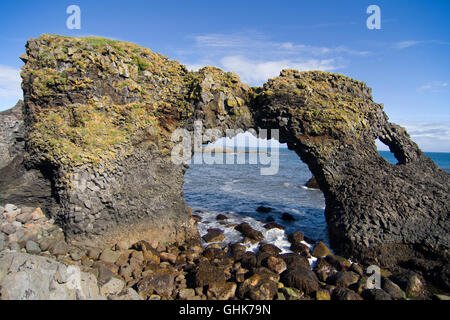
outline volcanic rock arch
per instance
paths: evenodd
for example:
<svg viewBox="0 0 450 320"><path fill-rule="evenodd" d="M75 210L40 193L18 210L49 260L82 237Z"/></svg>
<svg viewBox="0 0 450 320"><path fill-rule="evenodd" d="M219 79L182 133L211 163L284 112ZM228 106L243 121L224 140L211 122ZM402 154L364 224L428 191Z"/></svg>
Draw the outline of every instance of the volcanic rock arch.
<svg viewBox="0 0 450 320"><path fill-rule="evenodd" d="M21 166L25 172L41 172L21 185L37 183L44 178L51 182L51 196L45 200L24 198L28 202L45 202L47 210L60 223L70 241L102 246L122 241L130 243L141 240L159 243L182 242L198 236L195 226L189 218L182 194L183 175L187 167L171 162L171 151L177 142L171 135L178 128L192 130L196 121L202 121L203 129L216 128L225 134L227 129L279 129L279 140L297 153L315 176L326 199L325 215L329 228L331 245L339 253L388 266L415 258L436 261L441 265L448 264L449 232L449 175L438 168L414 143L403 128L389 122L382 105L373 102L370 89L363 83L341 75L323 72L301 72L283 69L279 77L270 80L262 87L254 88L242 83L236 75L211 67L206 67L197 72L190 72L177 62L133 44L97 38L73 38L45 35L28 41L23 70L25 150L9 166ZM0 200L6 201L21 192L16 180L2 178L0 185L3 194ZM399 161L399 165L391 165L378 154L375 144L377 138L387 145ZM7 176L8 166L0 173Z"/></svg>

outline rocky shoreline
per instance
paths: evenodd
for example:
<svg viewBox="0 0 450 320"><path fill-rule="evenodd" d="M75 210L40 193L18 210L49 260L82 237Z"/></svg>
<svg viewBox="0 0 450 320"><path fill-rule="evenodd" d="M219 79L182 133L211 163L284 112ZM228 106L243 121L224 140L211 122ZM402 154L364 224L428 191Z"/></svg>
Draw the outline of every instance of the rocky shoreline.
<svg viewBox="0 0 450 320"><path fill-rule="evenodd" d="M249 224L229 225L227 215L221 214L216 218L226 228L234 228L242 234L242 241L222 246L216 242L224 240L223 230L216 228L210 229L203 237L203 244L198 241L193 241L180 245L160 246L141 240L130 247L120 242L110 248L80 247L66 242L63 231L38 208L22 207L9 204L0 207L0 299L64 299L157 300L240 300L392 300L415 299L449 299L447 295L435 293L420 274L404 270L390 271L381 269L381 289L368 289L367 267L340 256L335 255L321 242L309 247L300 231L288 235L291 253L282 253L281 249L270 243L266 243L262 233L254 229ZM190 217L197 223L202 223L201 210ZM258 246L257 252L247 251L246 246L249 242ZM265 228L283 228L275 223L266 223Z"/></svg>

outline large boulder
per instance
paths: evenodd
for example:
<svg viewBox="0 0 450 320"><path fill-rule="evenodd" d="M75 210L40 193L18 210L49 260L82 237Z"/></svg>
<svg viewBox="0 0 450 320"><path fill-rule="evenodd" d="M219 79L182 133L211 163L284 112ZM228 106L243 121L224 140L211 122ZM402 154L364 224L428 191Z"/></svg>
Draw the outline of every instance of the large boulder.
<svg viewBox="0 0 450 320"><path fill-rule="evenodd" d="M47 258L23 253L12 253L4 252L0 254L0 297L4 300L94 300L103 300L107 298L106 294L101 296L97 280L93 274L80 271L79 267L66 265Z"/></svg>

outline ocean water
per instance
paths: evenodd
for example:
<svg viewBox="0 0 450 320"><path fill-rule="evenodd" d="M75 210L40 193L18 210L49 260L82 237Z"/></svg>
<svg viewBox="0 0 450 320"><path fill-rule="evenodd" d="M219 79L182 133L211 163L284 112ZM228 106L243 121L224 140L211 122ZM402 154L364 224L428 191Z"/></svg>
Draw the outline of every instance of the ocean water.
<svg viewBox="0 0 450 320"><path fill-rule="evenodd" d="M425 154L435 162L439 167L445 171L450 173L450 153L430 152L426 152ZM380 154L388 161L393 164L394 164L398 163L396 159L392 153L388 151L379 151Z"/></svg>
<svg viewBox="0 0 450 320"><path fill-rule="evenodd" d="M264 176L259 173L261 168L269 165L253 164L222 164L195 164L195 161L201 163L201 154L194 155L193 161L185 175L185 182L183 187L185 202L196 212L204 219L199 225L199 231L202 237L209 228L220 228L225 231L226 239L222 242L227 243L242 240L242 236L234 228L225 226L214 218L220 213L230 216L230 225L247 222L254 228L263 232L267 242L273 243L280 247L284 252L289 252L289 243L286 238L286 234L296 231L300 231L312 241L322 241L329 245L328 231L324 215L325 203L324 196L320 190L309 189L303 186L312 176L308 168L293 151L286 149L279 149L279 169L277 174ZM450 168L450 153L427 153L440 167L449 172ZM278 229L273 229L268 231L263 228L264 222L269 216L285 227L286 233ZM396 163L394 156L388 151L379 153L392 163ZM293 221L284 221L280 218L284 212L291 214L297 220ZM269 207L273 209L271 213L260 213L255 210L260 206ZM230 163L236 154L224 154L224 163L227 156ZM255 251L256 246L249 244L247 249Z"/></svg>

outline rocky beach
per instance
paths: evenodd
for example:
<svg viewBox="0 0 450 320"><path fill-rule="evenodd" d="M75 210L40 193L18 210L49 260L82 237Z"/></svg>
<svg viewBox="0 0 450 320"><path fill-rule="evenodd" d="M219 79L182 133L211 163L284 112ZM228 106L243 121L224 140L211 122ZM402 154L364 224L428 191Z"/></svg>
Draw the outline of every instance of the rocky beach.
<svg viewBox="0 0 450 320"><path fill-rule="evenodd" d="M133 300L230 300L248 299L255 300L363 300L449 299L443 292L428 286L422 275L400 268L393 270L381 270L381 288L371 289L367 267L332 253L323 242L308 244L301 232L284 235L283 227L275 223L261 223L266 231L266 237L247 223L235 224L225 215L219 215L209 221L202 218L205 212L196 212L192 217L196 224L203 224L202 229L214 223L224 227L208 228L201 241L194 241L180 245L158 246L142 240L129 247L121 242L109 248L81 247L66 243L63 231L43 214L41 208L20 207L10 204L0 208L1 216L0 255L0 295L2 299L22 300L26 299ZM233 228L241 234L242 241L225 244L224 231L228 228ZM267 240L273 230L287 239L281 249Z"/></svg>
<svg viewBox="0 0 450 320"><path fill-rule="evenodd" d="M13 108L0 114L0 299L11 300L46 299L174 300L361 300L450 299L449 235L450 175L435 164L411 139L405 129L389 121L382 105L373 101L371 90L365 83L337 74L317 71L305 72L285 70L259 88L241 82L236 74L210 66L191 72L176 61L134 44L96 37L72 38L54 35L44 35L28 41L21 75L24 99ZM329 245L304 235L302 230L285 231L284 226L270 219L243 218L231 212L215 213L187 207L182 188L188 165L173 162L171 156L178 142L172 135L178 129L193 131L199 120L203 130L214 129L224 133L228 129L280 129L279 141L288 145L308 167L313 176L306 187L321 189L325 203L324 213L329 235ZM388 146L399 164L391 164L378 154L375 143L378 139ZM380 269L379 287L371 287L372 266ZM274 208L260 206L253 209L263 215ZM286 221L296 218L286 212L281 218ZM203 136L202 145L214 141L211 137Z"/></svg>

